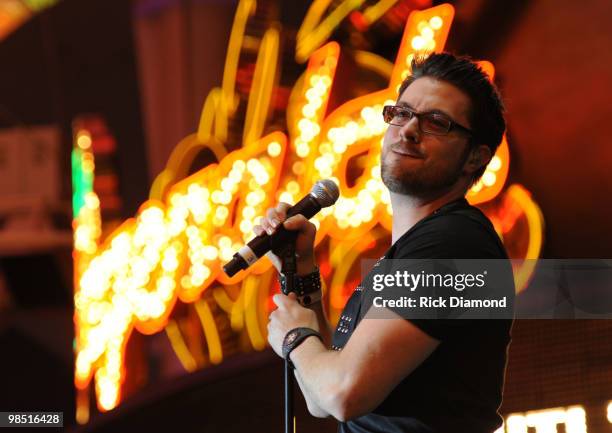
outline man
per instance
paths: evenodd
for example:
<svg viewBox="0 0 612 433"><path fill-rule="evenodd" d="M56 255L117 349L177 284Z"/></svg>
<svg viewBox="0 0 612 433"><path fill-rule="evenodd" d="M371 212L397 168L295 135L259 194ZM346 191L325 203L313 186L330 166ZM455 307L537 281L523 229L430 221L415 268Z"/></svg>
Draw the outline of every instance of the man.
<svg viewBox="0 0 612 433"><path fill-rule="evenodd" d="M501 400L507 346L510 340L511 320L408 320L389 310L390 320L373 319L369 312L361 319L358 313L362 287L358 286L346 305L332 340L321 302L315 302L306 309L295 294L273 296L278 307L270 316L268 341L278 355L286 354L295 367L295 374L311 414L318 417L332 416L340 421L339 432L491 432L501 425L502 419L497 413ZM412 73L401 86L397 103L384 109L384 120L390 124L384 138L381 158L382 180L389 189L393 208L392 245L384 257L390 259L421 259L466 258L507 259L507 255L489 220L477 209L469 205L464 197L468 189L482 174L501 141L505 127L502 103L497 91L480 68L468 59L441 52L412 62ZM313 250L315 227L300 215L285 220L285 212L289 205L282 203L269 211L255 231L272 233L280 224L298 232L297 245L299 285L317 288L318 271ZM277 267L279 258L271 256Z"/></svg>

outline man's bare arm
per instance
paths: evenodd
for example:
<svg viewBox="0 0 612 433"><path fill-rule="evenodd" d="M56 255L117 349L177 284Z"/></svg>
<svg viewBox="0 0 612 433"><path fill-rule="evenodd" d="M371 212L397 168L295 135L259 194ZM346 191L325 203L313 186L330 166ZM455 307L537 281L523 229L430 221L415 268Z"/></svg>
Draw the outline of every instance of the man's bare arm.
<svg viewBox="0 0 612 433"><path fill-rule="evenodd" d="M322 413L329 413L337 419L343 421L363 415L370 412L377 407L398 383L426 359L435 349L439 342L426 334L414 325L389 311L390 319L376 319L365 317L358 326L342 351L328 350L317 338L308 338L290 354L300 377L302 391Z"/></svg>
<svg viewBox="0 0 612 433"><path fill-rule="evenodd" d="M308 307L316 313L319 330L326 348L329 349L331 346L332 331L325 312L325 308L322 298L322 300ZM306 389L301 378L298 370L296 369L294 373L298 384L306 401L308 409L311 415L320 418L325 418L331 416L331 414L322 409L309 394Z"/></svg>
<svg viewBox="0 0 612 433"><path fill-rule="evenodd" d="M321 301L311 305L308 307L316 313L318 325L319 325L319 332L323 339L324 344L326 348L331 348L332 331L324 309L323 298Z"/></svg>
<svg viewBox="0 0 612 433"><path fill-rule="evenodd" d="M307 407L310 414L315 417L322 418L326 418L332 415L331 414L322 409L314 400L309 394L309 393L305 391L305 387L299 373L297 369L294 370L294 375L303 394L306 401Z"/></svg>

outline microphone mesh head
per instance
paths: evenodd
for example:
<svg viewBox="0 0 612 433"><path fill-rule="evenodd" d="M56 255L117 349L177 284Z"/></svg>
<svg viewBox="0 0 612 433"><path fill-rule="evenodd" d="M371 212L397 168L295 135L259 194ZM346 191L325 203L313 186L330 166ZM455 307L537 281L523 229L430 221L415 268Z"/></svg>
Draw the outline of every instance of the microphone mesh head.
<svg viewBox="0 0 612 433"><path fill-rule="evenodd" d="M313 196L322 208L330 206L336 202L339 197L339 191L338 187L335 182L329 179L323 179L325 180L320 180L315 184L311 190L310 195Z"/></svg>

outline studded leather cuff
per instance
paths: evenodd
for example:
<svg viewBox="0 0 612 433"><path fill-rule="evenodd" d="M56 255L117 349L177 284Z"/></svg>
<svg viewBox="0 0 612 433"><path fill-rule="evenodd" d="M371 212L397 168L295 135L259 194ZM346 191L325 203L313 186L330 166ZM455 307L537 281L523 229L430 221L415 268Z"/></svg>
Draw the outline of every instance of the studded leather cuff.
<svg viewBox="0 0 612 433"><path fill-rule="evenodd" d="M322 294L319 268L317 267L313 272L303 276L295 276L294 282L295 292L301 305L306 306L313 304L321 300ZM287 277L282 273L278 275L282 293L286 295L288 294L287 289Z"/></svg>

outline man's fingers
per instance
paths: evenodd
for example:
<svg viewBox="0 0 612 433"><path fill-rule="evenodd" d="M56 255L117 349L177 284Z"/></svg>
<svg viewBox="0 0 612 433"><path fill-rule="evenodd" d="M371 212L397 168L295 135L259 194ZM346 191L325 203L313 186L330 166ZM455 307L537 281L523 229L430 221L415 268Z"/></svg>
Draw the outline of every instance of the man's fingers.
<svg viewBox="0 0 612 433"><path fill-rule="evenodd" d="M281 294L275 294L272 299L276 306L280 307L285 305L285 300L286 296Z"/></svg>
<svg viewBox="0 0 612 433"><path fill-rule="evenodd" d="M285 308L295 301L296 298L292 298L283 294L275 294L272 299L275 304L280 308L278 309L283 309Z"/></svg>
<svg viewBox="0 0 612 433"><path fill-rule="evenodd" d="M305 216L299 214L294 216L293 216L286 220L283 225L289 230L297 230L303 233L307 233L316 231L316 227L312 223L307 220Z"/></svg>
<svg viewBox="0 0 612 433"><path fill-rule="evenodd" d="M265 217L261 219L260 224L265 232L271 235L276 229L286 218L286 212L290 207L290 205L286 203L280 202L275 208L271 208L267 209Z"/></svg>
<svg viewBox="0 0 612 433"><path fill-rule="evenodd" d="M260 224L262 228L266 233L270 235L274 232L275 228L272 225L269 219L266 217L267 218L263 218L260 220Z"/></svg>
<svg viewBox="0 0 612 433"><path fill-rule="evenodd" d="M281 217L283 221L286 217L287 210L291 207L291 205L287 203L283 202L279 202L275 209L276 209L277 212Z"/></svg>
<svg viewBox="0 0 612 433"><path fill-rule="evenodd" d="M275 228L282 222L281 217L275 208L268 208L266 212L266 218L270 224L271 227Z"/></svg>
<svg viewBox="0 0 612 433"><path fill-rule="evenodd" d="M256 225L252 227L254 228L253 229L254 233L258 236L264 233L265 231L265 229L260 225Z"/></svg>

